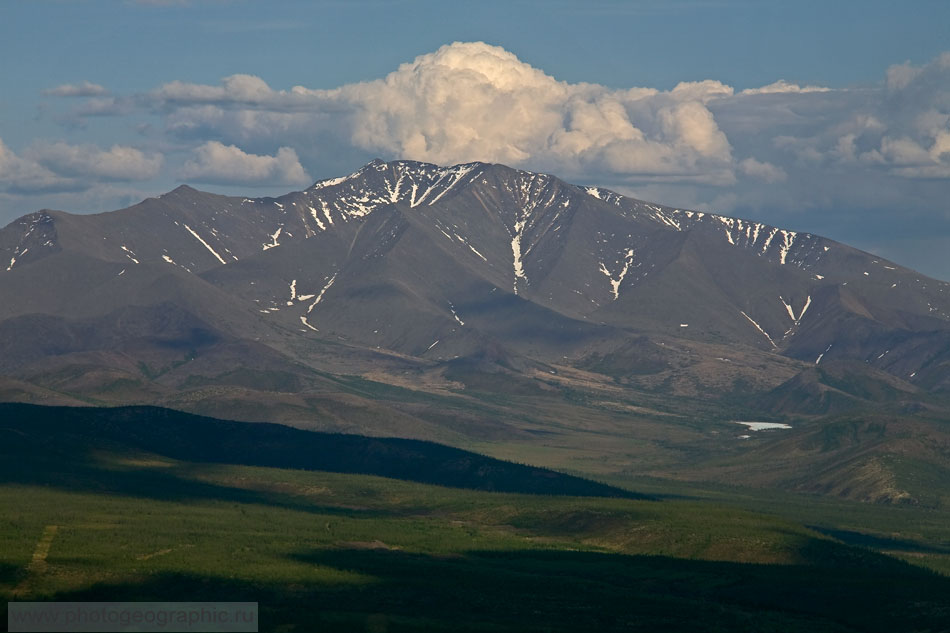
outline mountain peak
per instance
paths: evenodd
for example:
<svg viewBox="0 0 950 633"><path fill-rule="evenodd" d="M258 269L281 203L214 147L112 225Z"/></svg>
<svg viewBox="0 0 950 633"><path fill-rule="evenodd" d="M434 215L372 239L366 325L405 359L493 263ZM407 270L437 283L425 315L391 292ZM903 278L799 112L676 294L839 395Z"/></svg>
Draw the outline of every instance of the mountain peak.
<svg viewBox="0 0 950 633"><path fill-rule="evenodd" d="M445 167L429 163L402 160L386 162L376 158L357 171L346 176L321 180L303 192L310 200L314 208L328 208L348 217L362 217L382 206L401 203L414 207L424 204L431 205L451 192L459 192L460 186L470 182L484 171L485 163L468 163Z"/></svg>
<svg viewBox="0 0 950 633"><path fill-rule="evenodd" d="M161 196L164 197L173 195L182 196L189 196L202 193L202 192L186 184L182 184L171 191Z"/></svg>
<svg viewBox="0 0 950 633"><path fill-rule="evenodd" d="M68 319L146 302L155 306L174 300L196 315L214 315L253 338L272 323L277 337L298 355L299 341L315 338L434 361L473 356L495 340L517 370L519 356L559 364L574 362L630 380L649 370L646 386L679 380L677 372L693 366L692 352L663 347L669 339L682 339L726 346L689 371L699 380L757 381L759 358L788 357L777 362L769 389L792 377L794 370L850 359L915 385L950 385L946 351L950 333L950 287L826 239L749 221L642 202L600 188L571 185L555 176L481 162L442 166L417 161L376 159L351 174L278 197L246 198L211 194L182 185L163 198L109 214L82 216L38 213L0 231L0 297L0 320L47 312ZM627 341L635 333L657 338L656 346ZM30 346L40 351L50 347L41 340Z"/></svg>

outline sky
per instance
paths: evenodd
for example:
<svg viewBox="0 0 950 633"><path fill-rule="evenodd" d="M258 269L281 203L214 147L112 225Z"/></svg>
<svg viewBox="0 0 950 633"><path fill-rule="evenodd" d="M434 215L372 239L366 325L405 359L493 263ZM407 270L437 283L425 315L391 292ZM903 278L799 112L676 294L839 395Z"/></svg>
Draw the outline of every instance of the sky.
<svg viewBox="0 0 950 633"><path fill-rule="evenodd" d="M522 0L459 2L420 0L11 0L0 3L0 226L43 207L85 213L119 209L186 183L206 191L248 196L276 195L305 188L317 180L349 174L375 157L451 164L479 160L555 174L570 182L603 186L647 201L735 216L830 237L950 281L950 2L715 0Z"/></svg>

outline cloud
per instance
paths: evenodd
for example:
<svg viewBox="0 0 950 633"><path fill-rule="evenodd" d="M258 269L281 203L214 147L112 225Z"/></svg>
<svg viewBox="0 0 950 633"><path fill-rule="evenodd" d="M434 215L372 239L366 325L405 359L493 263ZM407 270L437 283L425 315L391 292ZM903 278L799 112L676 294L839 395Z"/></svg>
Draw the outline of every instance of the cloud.
<svg viewBox="0 0 950 633"><path fill-rule="evenodd" d="M737 209L774 203L797 209L874 202L856 191L881 189L888 180L941 179L950 161L950 99L947 94L950 54L917 68L908 64L892 67L880 85L865 88L837 89L783 80L738 92L729 85L712 79L680 83L670 90L644 88L614 89L595 84L563 82L522 61L506 49L479 42L455 42L403 64L383 78L321 91L299 86L277 90L255 75L231 75L216 85L171 82L137 98L165 120L166 131L179 139L239 146L246 151L272 156L278 147L293 147L308 166L332 169L337 156L407 158L446 164L480 160L557 173L578 181L642 190L647 185L666 186L672 199L730 202ZM851 188L802 187L802 183L822 181L832 173L856 182L866 179L873 182Z"/></svg>
<svg viewBox="0 0 950 633"><path fill-rule="evenodd" d="M134 100L126 98L106 97L101 98L90 98L83 101L81 105L72 110L71 115L81 120L86 117L100 117L127 115L135 111L135 105Z"/></svg>
<svg viewBox="0 0 950 633"><path fill-rule="evenodd" d="M167 104L184 103L225 103L230 102L251 105L269 103L276 105L275 98L282 93L274 91L259 77L243 74L236 74L223 79L221 86L212 86L176 81L167 83L151 93L151 96Z"/></svg>
<svg viewBox="0 0 950 633"><path fill-rule="evenodd" d="M913 67L910 62L906 62L898 65L893 65L887 69L886 76L886 85L889 90L901 90L907 87L921 71L921 69Z"/></svg>
<svg viewBox="0 0 950 633"><path fill-rule="evenodd" d="M57 93L90 95L73 113L75 117L125 115L138 110L163 118L166 133L190 143L215 141L263 157L274 158L279 148L293 148L306 165L333 165L340 155L416 159L444 164L480 160L556 172L568 177L618 184L679 183L689 186L735 187L739 175L746 181L799 183L828 169L846 170L869 177L940 178L950 163L950 52L920 67L907 63L890 67L879 86L860 89L835 89L783 80L739 92L714 79L680 83L668 91L639 87L618 90L595 84L563 82L526 63L508 50L480 42L455 42L403 64L383 78L321 91L299 86L274 90L262 78L247 74L228 75L216 85L171 81L148 93L124 97L94 96L97 86L88 82L56 88Z"/></svg>
<svg viewBox="0 0 950 633"><path fill-rule="evenodd" d="M164 161L162 154L146 154L139 150L128 146L114 145L106 151L94 145L71 145L63 142L47 143L34 143L26 150L26 156L44 167L57 174L68 177L117 181L149 180L159 174Z"/></svg>
<svg viewBox="0 0 950 633"><path fill-rule="evenodd" d="M403 65L383 79L340 88L338 98L354 105L352 141L358 146L390 155L442 163L482 160L519 165L542 163L546 168L575 173L600 170L626 176L694 178L728 170L731 159L730 147L704 103L713 94L732 91L717 82L681 84L669 92L612 90L595 84L568 84L524 63L507 50L482 43L453 43Z"/></svg>
<svg viewBox="0 0 950 633"><path fill-rule="evenodd" d="M744 90L739 94L746 95L775 94L794 94L824 92L831 92L830 88L812 85L801 86L781 79L771 84L758 88L748 89Z"/></svg>
<svg viewBox="0 0 950 633"><path fill-rule="evenodd" d="M83 190L89 186L76 180L60 176L41 165L35 161L18 156L0 140L0 190L15 194L33 194L68 191L73 192Z"/></svg>
<svg viewBox="0 0 950 633"><path fill-rule="evenodd" d="M347 85L333 90L312 90L298 85L289 90L274 90L258 77L232 74L216 86L176 82L166 83L146 96L154 108L165 115L169 131L184 138L211 137L223 142L266 145L268 140L289 144L320 134L370 153L446 164L477 160L538 167L574 174L597 170L632 177L730 182L734 180L730 145L706 106L707 101L733 92L731 88L715 81L683 83L667 93L650 89L613 90L594 84L571 84L557 80L501 48L478 42L450 44L402 65L383 79Z"/></svg>
<svg viewBox="0 0 950 633"><path fill-rule="evenodd" d="M880 178L884 175L897 178L941 178L950 172L950 54L943 54L931 62L919 67L903 64L888 69L885 80L878 88L836 91L825 95L787 93L773 97L783 99L772 104L787 108L803 108L816 103L821 108L805 112L809 115L772 138L773 148L785 150L786 156L770 155L770 162L782 164L791 156L801 165L810 164L815 168L847 170L864 173L866 178ZM776 116L766 122L774 131L782 121ZM748 105L740 101L731 105L741 112Z"/></svg>
<svg viewBox="0 0 950 633"><path fill-rule="evenodd" d="M373 157L415 159L444 164L481 160L558 174L572 181L612 187L669 204L745 214L789 214L789 225L809 229L793 217L826 218L817 210L832 210L841 221L868 223L873 216L883 222L899 207L907 217L945 208L950 178L950 52L922 65L902 64L888 68L877 85L840 89L783 80L740 91L716 79L682 82L667 91L646 87L619 88L561 81L504 49L480 42L455 42L402 64L383 78L321 90L298 86L278 90L253 74L233 74L212 85L172 80L140 95L89 95L71 112L75 116L139 115L160 121L149 138L165 135L171 161L183 144L193 153L173 171L190 180L228 184L304 184L310 173L337 176ZM63 171L65 165L24 154L38 166Z"/></svg>
<svg viewBox="0 0 950 633"><path fill-rule="evenodd" d="M109 91L101 85L87 81L83 81L78 84L63 84L50 89L44 90L42 94L49 96L66 97L91 97L108 95Z"/></svg>
<svg viewBox="0 0 950 633"><path fill-rule="evenodd" d="M704 103L708 103L711 99L731 96L734 92L733 88L718 81L714 80L705 80L694 82L680 82L673 89L670 94L679 100L695 100Z"/></svg>
<svg viewBox="0 0 950 633"><path fill-rule="evenodd" d="M786 180L787 176L784 170L770 163L759 161L754 158L746 158L739 163L739 168L744 174L772 183Z"/></svg>
<svg viewBox="0 0 950 633"><path fill-rule="evenodd" d="M294 149L287 147L280 147L275 156L249 154L234 145L225 145L216 141L209 141L194 150L192 158L186 162L180 174L182 178L202 182L220 184L239 184L251 186L282 184L291 185L307 184L313 182L301 165Z"/></svg>

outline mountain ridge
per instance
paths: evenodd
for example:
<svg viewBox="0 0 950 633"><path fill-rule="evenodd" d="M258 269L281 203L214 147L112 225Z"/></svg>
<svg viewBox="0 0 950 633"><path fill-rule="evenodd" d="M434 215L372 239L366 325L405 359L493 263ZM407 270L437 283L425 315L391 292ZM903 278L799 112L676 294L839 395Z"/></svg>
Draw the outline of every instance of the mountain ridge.
<svg viewBox="0 0 950 633"><path fill-rule="evenodd" d="M337 241L323 240L320 246L339 260L364 247L380 258L407 232L417 235L417 248L440 248L475 277L501 290L509 283L511 292L570 318L630 328L630 311L649 329L685 335L707 318L695 308L713 305L728 315L706 325L704 334L727 332L727 338L768 350L783 350L802 360L834 357L833 340L802 344L795 338L808 311L842 310L851 318L900 329L937 329L950 319L949 286L828 239L746 220L667 207L628 198L602 188L571 185L555 177L479 162L443 167L410 161L375 160L348 176L320 180L307 189L274 198L240 198L203 193L186 185L123 210L87 216L45 210L23 217L0 231L0 257L10 256L7 273L65 250L126 267L152 262L175 266L189 273L221 278L220 268L322 234L333 234ZM766 299L740 288L762 272L747 261L713 261L701 254L717 236L740 253L750 253L782 268L765 272L776 286L786 285ZM305 328L316 331L309 318L315 306L342 287L338 261L323 261L323 275L298 292L296 278L287 282L289 304L304 297L314 300L297 320ZM889 282L901 305L900 311L879 303L870 311L865 299L844 287L860 281L864 288ZM368 217L376 210L398 214L382 225L370 224L375 234L361 237ZM577 253L586 250L596 256L579 276ZM684 301L681 319L655 307ZM466 213L427 212L432 206L451 208L458 203ZM449 298L439 311L462 321ZM269 296L262 313L278 312L280 302ZM628 305L631 292L646 298L647 307ZM789 282L789 265L809 275ZM608 205L620 213L607 214L597 205ZM671 276L654 283L649 273Z"/></svg>
<svg viewBox="0 0 950 633"><path fill-rule="evenodd" d="M411 436L448 442L584 433L559 421L562 415L631 436L653 423L700 444L727 428L714 421L730 416L818 416L877 407L943 412L950 381L950 285L826 238L743 220L634 200L603 188L573 185L558 178L483 162L443 167L419 162L375 160L349 176L320 180L309 188L274 198L245 198L207 193L185 186L122 210L87 216L47 210L24 216L0 231L0 329L1 371L12 399L61 398L63 403L152 404L245 419L273 419L307 427ZM689 431L663 426L699 411L709 420ZM833 368L846 365L855 378L842 381Z"/></svg>

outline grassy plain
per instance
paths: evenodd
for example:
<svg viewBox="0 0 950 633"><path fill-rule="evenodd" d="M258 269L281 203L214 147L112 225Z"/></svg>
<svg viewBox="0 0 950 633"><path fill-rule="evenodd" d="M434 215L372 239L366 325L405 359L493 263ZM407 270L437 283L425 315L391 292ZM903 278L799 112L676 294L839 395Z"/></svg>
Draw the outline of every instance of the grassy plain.
<svg viewBox="0 0 950 633"><path fill-rule="evenodd" d="M474 491L365 475L180 461L161 454L103 445L66 460L37 448L6 457L0 494L0 600L258 600L263 631L940 631L950 623L950 579L925 567L945 569L950 521L938 510L878 506L721 486L707 487L648 479L612 481L654 495L654 499L578 497ZM40 565L35 554L50 525L58 528ZM29 483L15 481L21 468L34 472Z"/></svg>

